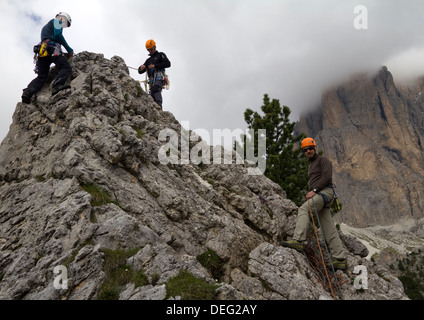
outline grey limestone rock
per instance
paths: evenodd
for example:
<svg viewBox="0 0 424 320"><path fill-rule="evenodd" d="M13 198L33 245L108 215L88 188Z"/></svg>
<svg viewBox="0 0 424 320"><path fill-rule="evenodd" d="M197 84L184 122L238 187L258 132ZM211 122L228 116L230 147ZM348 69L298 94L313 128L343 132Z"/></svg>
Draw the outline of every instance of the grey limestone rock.
<svg viewBox="0 0 424 320"><path fill-rule="evenodd" d="M178 132L177 154L181 158L181 126L172 114L161 110L131 76L122 58L105 59L101 54L82 52L72 59L73 74L70 80L71 88L51 97L49 82L28 105L17 104L10 130L0 147L0 299L57 300L61 299L80 300L98 299L103 285L110 274L105 268L106 250L135 250L124 262L126 270L141 271L149 283L138 288L131 282L124 284L116 299L166 299L166 283L183 269L208 283L218 284L217 299L317 299L330 296L316 280L304 256L278 246L280 239L292 236L297 214L297 206L286 198L284 190L262 175L248 175L248 164L163 163L158 155L164 143L159 138L164 129ZM378 279L372 272L375 295L381 299L404 298L399 281ZM196 258L210 249L223 261L219 279ZM362 298L349 290L349 299ZM197 144L190 142L191 149Z"/></svg>

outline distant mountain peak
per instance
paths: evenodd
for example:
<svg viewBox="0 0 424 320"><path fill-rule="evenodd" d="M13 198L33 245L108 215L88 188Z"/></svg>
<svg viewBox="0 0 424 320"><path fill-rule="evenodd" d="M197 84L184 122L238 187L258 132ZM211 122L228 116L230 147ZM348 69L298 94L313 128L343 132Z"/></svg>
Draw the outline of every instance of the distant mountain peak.
<svg viewBox="0 0 424 320"><path fill-rule="evenodd" d="M317 139L319 147L333 162L334 176L343 205L343 211L337 216L338 220L355 226L388 225L405 218L423 219L424 205L424 198L421 191L424 180L423 150L424 136L424 100L417 98L423 89L422 82L410 87L396 85L392 75L384 65L376 75L356 78L327 91L323 95L321 105L314 111L302 115L297 127L297 132L304 132L313 136Z"/></svg>

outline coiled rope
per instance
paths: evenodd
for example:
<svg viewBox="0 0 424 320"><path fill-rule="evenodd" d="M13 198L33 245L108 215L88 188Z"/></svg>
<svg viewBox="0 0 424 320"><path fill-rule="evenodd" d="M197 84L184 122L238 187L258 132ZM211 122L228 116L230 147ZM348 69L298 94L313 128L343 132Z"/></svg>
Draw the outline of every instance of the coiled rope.
<svg viewBox="0 0 424 320"><path fill-rule="evenodd" d="M333 287L325 262L324 256L322 251L318 234L317 229L314 218L311 205L310 203L310 199L308 199L308 204L310 216L313 223L314 233L316 238L319 251L320 259L322 264L322 268L324 271L326 279L327 279L330 290L331 293L334 299L337 300L337 296ZM315 202L312 197L312 200L315 212L316 217L319 224L320 225L321 225L318 214L316 209ZM340 297L341 297L341 289L338 283L336 281L337 290ZM333 265L331 263L332 270L336 280L337 279L338 279ZM330 256L330 254L327 246L324 240L324 244L326 251L327 255Z"/></svg>

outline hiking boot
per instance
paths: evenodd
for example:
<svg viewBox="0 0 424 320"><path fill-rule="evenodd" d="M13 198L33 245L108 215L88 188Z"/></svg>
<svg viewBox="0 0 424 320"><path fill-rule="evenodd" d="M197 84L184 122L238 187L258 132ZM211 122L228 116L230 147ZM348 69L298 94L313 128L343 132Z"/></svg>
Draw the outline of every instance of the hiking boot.
<svg viewBox="0 0 424 320"><path fill-rule="evenodd" d="M295 240L291 240L289 241L281 241L280 244L284 247L292 248L298 251L299 252L303 252L304 245L303 242Z"/></svg>
<svg viewBox="0 0 424 320"><path fill-rule="evenodd" d="M26 104L30 104L31 100L31 96L32 96L29 90L30 89L24 89L23 92L21 99L22 97L22 103Z"/></svg>
<svg viewBox="0 0 424 320"><path fill-rule="evenodd" d="M72 87L68 84L66 84L61 86L55 87L53 87L52 92L52 96L56 95L59 92L66 89L70 89Z"/></svg>
<svg viewBox="0 0 424 320"><path fill-rule="evenodd" d="M337 259L333 261L331 265L327 265L327 268L329 268L333 267L335 271L336 270L346 270L347 268L347 260L345 259L340 259L342 260Z"/></svg>

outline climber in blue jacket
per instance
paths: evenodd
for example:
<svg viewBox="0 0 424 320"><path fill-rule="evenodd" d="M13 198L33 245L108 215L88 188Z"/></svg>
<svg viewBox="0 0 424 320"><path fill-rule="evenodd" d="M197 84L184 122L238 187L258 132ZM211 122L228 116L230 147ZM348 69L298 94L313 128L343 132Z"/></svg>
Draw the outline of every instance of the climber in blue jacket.
<svg viewBox="0 0 424 320"><path fill-rule="evenodd" d="M67 43L63 35L63 29L71 26L72 21L70 15L64 12L61 12L56 15L55 19L50 20L42 29L41 34L41 41L35 48L35 52L37 56L37 62L35 71L39 75L23 90L22 99L22 103L30 103L31 97L42 88L47 80L51 64L54 63L59 70L52 87L52 95L56 94L60 91L71 87L65 83L72 73L72 69L68 61L73 55L74 51ZM67 52L66 56L63 54L61 46L63 45Z"/></svg>

